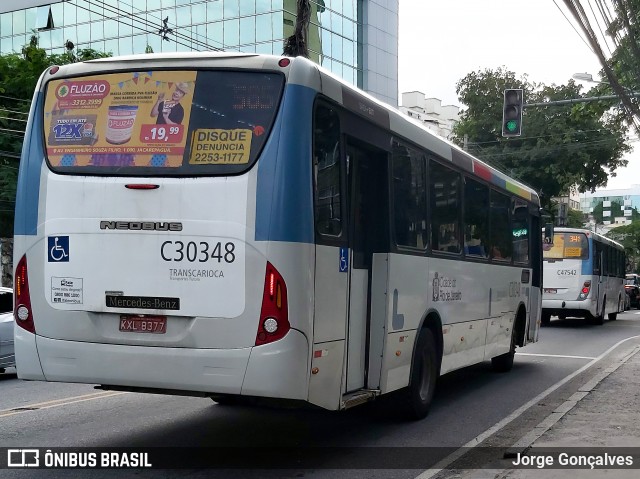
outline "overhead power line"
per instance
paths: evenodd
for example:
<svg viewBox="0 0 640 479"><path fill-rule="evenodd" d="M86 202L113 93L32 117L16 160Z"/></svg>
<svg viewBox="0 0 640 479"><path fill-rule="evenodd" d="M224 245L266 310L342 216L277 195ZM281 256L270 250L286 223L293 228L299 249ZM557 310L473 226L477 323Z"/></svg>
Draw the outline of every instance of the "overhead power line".
<svg viewBox="0 0 640 479"><path fill-rule="evenodd" d="M114 19L117 23L135 28L148 34L157 35L156 31L158 26L151 23L146 20L112 5L108 5L104 1L96 0L85 0L86 3L96 8L103 8L106 13L110 13L122 17L130 17L132 21L131 25L118 18ZM174 42L189 49L194 50L193 44L209 50L213 50L220 51L221 49L211 46L199 40L195 40L190 37L180 33L174 33L177 37ZM98 11L82 6L78 2L77 6L91 13L106 16ZM191 45L178 40L177 38L191 42ZM133 23L135 21L142 25L142 27ZM154 31L146 29L153 27Z"/></svg>
<svg viewBox="0 0 640 479"><path fill-rule="evenodd" d="M5 109L7 108L0 107L0 111L2 111L10 113L23 115L28 116L28 113L15 110Z"/></svg>
<svg viewBox="0 0 640 479"><path fill-rule="evenodd" d="M552 0L558 9L562 14L572 28L587 47L588 48L594 53L593 49L591 46L580 33L576 28L574 25L566 15L565 13L560 7L557 3L556 0Z"/></svg>
<svg viewBox="0 0 640 479"><path fill-rule="evenodd" d="M10 100L24 102L31 103L31 100L27 100L10 96L0 95L0 98L2 98Z"/></svg>
<svg viewBox="0 0 640 479"><path fill-rule="evenodd" d="M15 133L19 133L24 134L25 132L26 131L20 130L16 130L4 128L0 128L0 131Z"/></svg>
<svg viewBox="0 0 640 479"><path fill-rule="evenodd" d="M22 119L18 119L10 117L0 116L0 119L6 119L12 121L17 121L27 123L27 120Z"/></svg>
<svg viewBox="0 0 640 479"><path fill-rule="evenodd" d="M5 150L0 150L0 157L7 157L16 159L20 159L20 155L14 152L4 151Z"/></svg>
<svg viewBox="0 0 640 479"><path fill-rule="evenodd" d="M223 48L212 47L206 43L212 41L216 43L221 43L206 36L195 33L195 36L203 38L207 41L203 42L197 41L202 44L207 48L213 50L222 51ZM154 15L142 10L137 7L139 13L146 13L150 17L160 21L164 24L164 20L158 15ZM173 34L180 35L187 39L191 39L188 36L177 33L176 34L174 30L178 28L177 24L166 23L166 27L174 27L171 29ZM129 4L122 0L120 0L120 4L131 7L132 9L137 8L133 4ZM192 34L194 34L193 27L189 27ZM103 3L105 2L102 0L97 0ZM220 45L224 47L224 43Z"/></svg>
<svg viewBox="0 0 640 479"><path fill-rule="evenodd" d="M640 131L640 126L637 121L640 117L640 110L637 104L632 101L625 90L620 84L615 74L607 61L597 38L590 24L586 14L579 0L564 0L565 4L576 20L587 37L591 45L594 52L597 56L611 86L613 90L620 98L633 123L636 130Z"/></svg>
<svg viewBox="0 0 640 479"><path fill-rule="evenodd" d="M604 32L598 20L598 16L596 15L591 2L590 0L587 0L588 4L601 35L603 39L610 56L612 55L612 51L609 47L607 40L607 37Z"/></svg>

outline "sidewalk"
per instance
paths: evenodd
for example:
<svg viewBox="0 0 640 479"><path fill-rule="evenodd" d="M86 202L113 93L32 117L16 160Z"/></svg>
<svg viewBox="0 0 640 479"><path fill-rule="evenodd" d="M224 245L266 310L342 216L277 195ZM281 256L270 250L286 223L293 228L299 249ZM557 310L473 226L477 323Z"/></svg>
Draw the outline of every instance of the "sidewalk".
<svg viewBox="0 0 640 479"><path fill-rule="evenodd" d="M497 477L513 479L546 478L592 478L599 477L622 478L640 478L640 466L638 454L640 450L640 347L634 347L627 355L594 377L541 424L542 428L551 427L534 440L531 448L525 454L535 454L535 448L553 448L559 450L567 448L587 448L589 454L604 454L604 448L630 447L639 448L635 452L634 469L608 469L599 467L593 470L581 469L564 470L560 469L521 469L505 471ZM616 454L615 450L608 453Z"/></svg>
<svg viewBox="0 0 640 479"><path fill-rule="evenodd" d="M623 355L590 379L582 387L529 432L508 449L506 458L476 470L443 471L440 477L454 479L539 479L594 478L631 479L640 477L640 346L628 346ZM623 457L633 454L633 469L598 467L592 469L575 467L570 469L534 468L529 469L512 465L518 458L545 455L542 449L549 449L546 454L553 453L555 465L561 452L565 452L570 456L591 456L618 455ZM635 451L610 449L606 448L635 448Z"/></svg>

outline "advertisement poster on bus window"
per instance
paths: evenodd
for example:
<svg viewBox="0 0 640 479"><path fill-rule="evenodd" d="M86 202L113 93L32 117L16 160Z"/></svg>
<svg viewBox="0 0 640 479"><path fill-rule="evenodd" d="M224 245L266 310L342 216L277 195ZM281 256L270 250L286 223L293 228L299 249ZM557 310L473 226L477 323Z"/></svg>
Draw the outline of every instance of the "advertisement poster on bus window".
<svg viewBox="0 0 640 479"><path fill-rule="evenodd" d="M545 244L545 249L544 257L548 259L562 259L564 256L565 240L564 235L558 234L554 236L552 245Z"/></svg>
<svg viewBox="0 0 640 479"><path fill-rule="evenodd" d="M134 167L180 167L183 159L196 80L196 71L150 71L124 73L56 80L49 83L46 94L44 123L48 158L53 166Z"/></svg>

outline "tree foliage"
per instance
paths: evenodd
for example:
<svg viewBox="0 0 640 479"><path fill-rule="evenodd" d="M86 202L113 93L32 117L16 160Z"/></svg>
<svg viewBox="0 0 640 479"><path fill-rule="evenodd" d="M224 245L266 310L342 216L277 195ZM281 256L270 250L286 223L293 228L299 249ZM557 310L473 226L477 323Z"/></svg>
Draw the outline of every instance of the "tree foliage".
<svg viewBox="0 0 640 479"><path fill-rule="evenodd" d="M534 188L541 194L543 206L550 207L552 197L561 195L575 185L582 192L606 185L610 173L627 163L622 157L630 148L625 137L626 127L620 119L611 113L612 102L598 101L557 106L529 107L525 109L523 120L523 136L515 138L502 138L501 133L502 111L504 90L510 88L522 88L525 93L525 104L572 99L583 97L580 87L571 80L565 85L549 85L530 82L526 75L519 78L512 72L503 67L494 70L489 69L470 73L457 83L457 92L459 99L466 107L454 129L454 141L461 146L467 141L470 152L499 169Z"/></svg>
<svg viewBox="0 0 640 479"><path fill-rule="evenodd" d="M12 53L0 56L0 237L12 237L13 227L13 218L19 161L30 104L36 85L41 73L51 66L71 63L109 56L111 55L90 49L68 50L62 54L48 55L46 51L38 46L38 38L34 35L20 53Z"/></svg>
<svg viewBox="0 0 640 479"><path fill-rule="evenodd" d="M574 228L582 228L585 223L584 218L584 214L580 211L569 208L567 216L567 227Z"/></svg>

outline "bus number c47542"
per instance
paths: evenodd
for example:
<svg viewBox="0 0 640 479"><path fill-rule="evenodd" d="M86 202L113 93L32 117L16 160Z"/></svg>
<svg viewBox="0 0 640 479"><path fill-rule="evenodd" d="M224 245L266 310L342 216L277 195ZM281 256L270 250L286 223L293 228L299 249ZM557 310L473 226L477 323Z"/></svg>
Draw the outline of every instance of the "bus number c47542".
<svg viewBox="0 0 640 479"><path fill-rule="evenodd" d="M166 241L162 243L160 253L163 260L169 262L179 262L183 261L204 263L212 260L219 262L232 263L236 260L235 253L235 244L232 242L221 243L223 242L211 243L203 241L197 242L191 241L187 242L179 241Z"/></svg>
<svg viewBox="0 0 640 479"><path fill-rule="evenodd" d="M577 270L574 270L565 269L561 270L557 270L557 275L562 276L576 276L577 274Z"/></svg>

